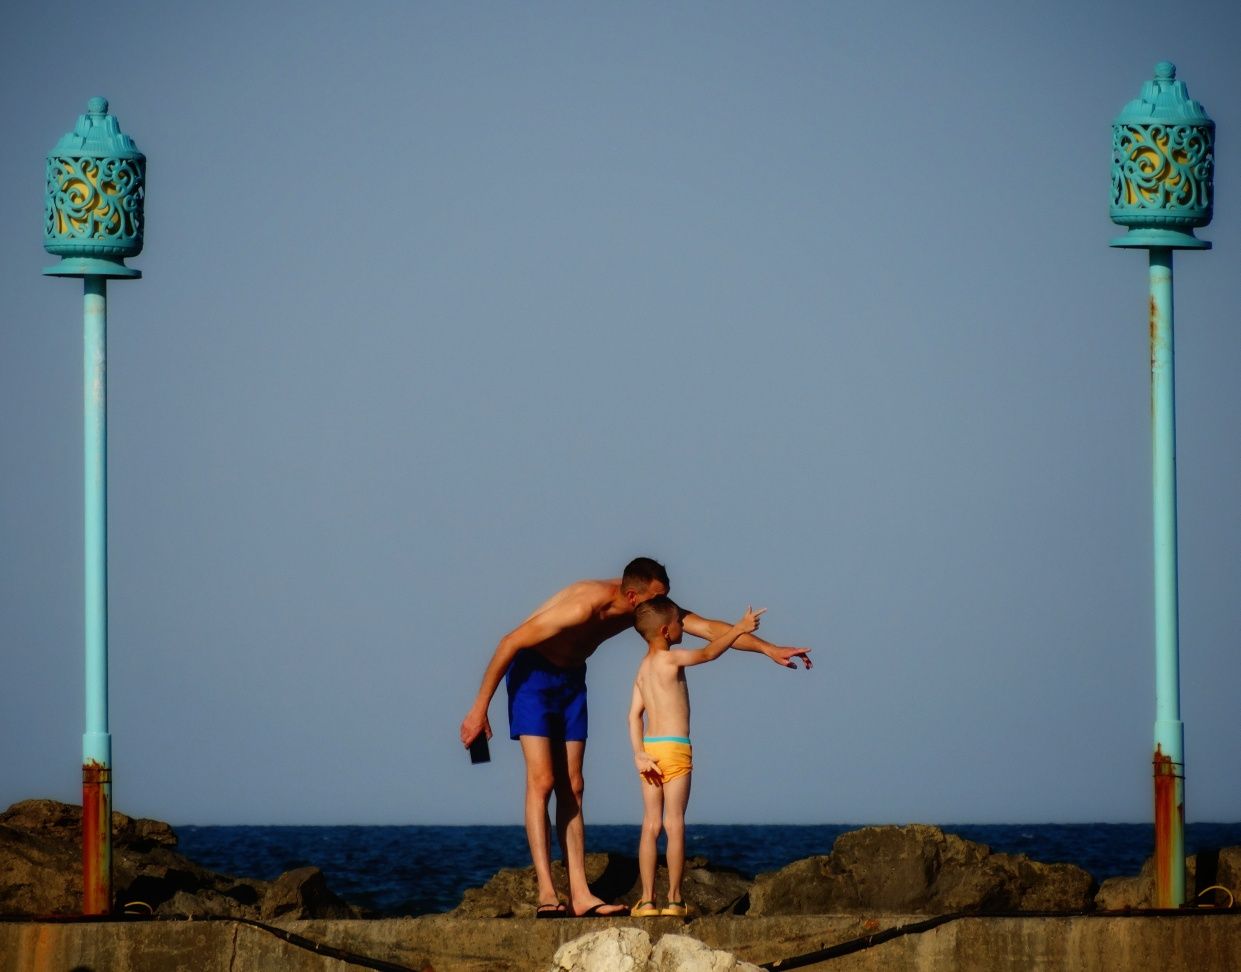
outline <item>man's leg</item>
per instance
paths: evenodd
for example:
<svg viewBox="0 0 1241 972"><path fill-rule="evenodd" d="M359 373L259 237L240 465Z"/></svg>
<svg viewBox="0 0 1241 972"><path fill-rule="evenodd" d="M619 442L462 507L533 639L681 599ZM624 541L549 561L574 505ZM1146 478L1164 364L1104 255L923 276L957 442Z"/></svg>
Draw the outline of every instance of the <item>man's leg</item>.
<svg viewBox="0 0 1241 972"><path fill-rule="evenodd" d="M664 783L664 830L667 838L666 855L669 883L669 902L683 901L681 885L685 858L685 841L684 818L690 792L692 772Z"/></svg>
<svg viewBox="0 0 1241 972"><path fill-rule="evenodd" d="M585 740L570 740L563 742L553 741L552 746L556 799L557 830L569 878L569 907L571 913L579 915L592 908L600 906L599 915L626 914L628 910L622 905L607 905L590 891L586 877L584 859L584 825L582 807L584 784L582 773Z"/></svg>
<svg viewBox="0 0 1241 972"><path fill-rule="evenodd" d="M554 787L554 766L552 742L547 737L520 735L520 741L526 768L525 825L532 859L538 884L538 901L539 905L557 903L558 896L552 879L550 861L550 827L548 815L548 801ZM558 748L564 745L560 742L555 742Z"/></svg>

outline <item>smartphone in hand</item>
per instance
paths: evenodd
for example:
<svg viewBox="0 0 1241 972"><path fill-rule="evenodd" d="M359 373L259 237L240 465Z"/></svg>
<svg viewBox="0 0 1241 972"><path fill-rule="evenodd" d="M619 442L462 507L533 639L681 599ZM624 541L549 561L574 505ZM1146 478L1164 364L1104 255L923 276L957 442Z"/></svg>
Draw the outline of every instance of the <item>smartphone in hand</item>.
<svg viewBox="0 0 1241 972"><path fill-rule="evenodd" d="M470 759L472 764L486 763L490 761L490 757L488 741L485 731L479 733L471 743L469 747Z"/></svg>

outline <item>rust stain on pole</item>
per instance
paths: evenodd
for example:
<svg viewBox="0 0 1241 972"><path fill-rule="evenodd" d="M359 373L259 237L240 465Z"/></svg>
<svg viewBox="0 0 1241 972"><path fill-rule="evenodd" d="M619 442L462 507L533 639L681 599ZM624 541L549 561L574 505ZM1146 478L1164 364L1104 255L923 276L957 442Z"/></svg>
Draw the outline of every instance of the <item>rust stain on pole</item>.
<svg viewBox="0 0 1241 972"><path fill-rule="evenodd" d="M111 769L93 760L83 764L82 815L83 839L83 915L109 915L112 909L111 798Z"/></svg>
<svg viewBox="0 0 1241 972"><path fill-rule="evenodd" d="M1178 779L1177 768L1171 757L1163 754L1161 747L1156 746L1153 759L1155 798L1155 894L1157 907L1174 907L1179 903L1173 902L1173 868L1179 864L1172 859L1175 843L1173 834L1183 827L1183 804L1178 801Z"/></svg>

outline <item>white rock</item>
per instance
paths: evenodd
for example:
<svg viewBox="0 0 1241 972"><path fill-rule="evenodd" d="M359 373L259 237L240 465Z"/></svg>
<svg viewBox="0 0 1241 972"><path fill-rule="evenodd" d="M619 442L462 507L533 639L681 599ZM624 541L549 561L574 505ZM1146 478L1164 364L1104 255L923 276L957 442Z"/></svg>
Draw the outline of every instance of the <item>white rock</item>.
<svg viewBox="0 0 1241 972"><path fill-rule="evenodd" d="M646 972L652 949L650 937L646 932L635 928L610 928L598 932L594 932L565 943L556 951L550 972Z"/></svg>
<svg viewBox="0 0 1241 972"><path fill-rule="evenodd" d="M650 957L649 972L763 972L758 966L739 960L728 952L714 950L696 939L682 935L669 934L663 936L655 947Z"/></svg>

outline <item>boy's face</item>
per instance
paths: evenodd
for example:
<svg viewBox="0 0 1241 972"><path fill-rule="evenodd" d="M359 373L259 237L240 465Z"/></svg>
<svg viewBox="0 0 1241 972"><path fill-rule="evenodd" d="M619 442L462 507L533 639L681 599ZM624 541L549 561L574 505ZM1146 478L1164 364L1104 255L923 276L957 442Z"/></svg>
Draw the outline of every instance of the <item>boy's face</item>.
<svg viewBox="0 0 1241 972"><path fill-rule="evenodd" d="M677 645L681 643L683 632L681 620L678 616L672 620L669 624L662 626L661 630L669 645Z"/></svg>

